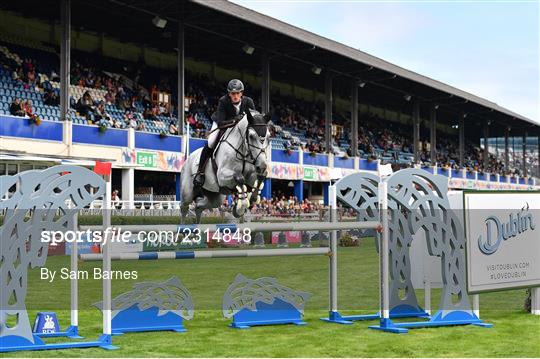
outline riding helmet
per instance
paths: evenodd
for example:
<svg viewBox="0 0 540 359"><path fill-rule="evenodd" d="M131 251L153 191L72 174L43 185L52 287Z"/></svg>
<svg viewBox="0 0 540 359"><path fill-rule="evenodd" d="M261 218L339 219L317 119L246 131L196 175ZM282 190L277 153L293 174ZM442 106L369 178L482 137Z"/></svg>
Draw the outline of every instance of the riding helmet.
<svg viewBox="0 0 540 359"><path fill-rule="evenodd" d="M227 88L228 92L240 92L244 91L244 87L243 82L237 79L233 79L229 81Z"/></svg>

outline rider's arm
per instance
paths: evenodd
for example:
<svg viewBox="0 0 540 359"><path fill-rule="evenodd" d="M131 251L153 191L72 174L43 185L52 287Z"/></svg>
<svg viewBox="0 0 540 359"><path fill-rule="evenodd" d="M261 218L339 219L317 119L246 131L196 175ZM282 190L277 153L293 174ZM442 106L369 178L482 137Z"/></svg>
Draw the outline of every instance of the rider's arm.
<svg viewBox="0 0 540 359"><path fill-rule="evenodd" d="M227 119L227 115L225 107L225 100L224 102L221 98L218 103L218 106L216 111L215 116L213 119L215 122L219 124L225 122Z"/></svg>
<svg viewBox="0 0 540 359"><path fill-rule="evenodd" d="M249 97L247 97L246 102L246 108L252 110L256 110L255 107L255 105L253 99Z"/></svg>

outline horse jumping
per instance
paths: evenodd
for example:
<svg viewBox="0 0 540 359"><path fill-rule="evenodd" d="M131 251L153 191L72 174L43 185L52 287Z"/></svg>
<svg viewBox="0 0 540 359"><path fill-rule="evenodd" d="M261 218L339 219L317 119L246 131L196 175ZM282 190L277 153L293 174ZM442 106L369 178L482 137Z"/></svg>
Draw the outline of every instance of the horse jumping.
<svg viewBox="0 0 540 359"><path fill-rule="evenodd" d="M238 199L233 207L233 215L238 218L242 216L248 208L259 200L266 176L267 165L268 129L268 117L255 111L247 111L244 115L226 127L225 132L216 146L208 165L205 170L205 182L202 188L198 188L193 185L193 179L197 171L201 148L190 154L181 172L181 216L183 222L188 212L190 203L195 202L196 223L200 223L203 210L220 207L227 194L238 194Z"/></svg>

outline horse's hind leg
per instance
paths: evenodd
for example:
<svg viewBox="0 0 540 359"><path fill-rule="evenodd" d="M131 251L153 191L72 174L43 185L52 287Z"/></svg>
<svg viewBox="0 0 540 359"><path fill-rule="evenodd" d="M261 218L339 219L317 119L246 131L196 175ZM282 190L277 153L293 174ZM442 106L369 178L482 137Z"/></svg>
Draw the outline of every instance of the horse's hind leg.
<svg viewBox="0 0 540 359"><path fill-rule="evenodd" d="M209 202L210 202L207 196L206 195L202 195L202 196L196 198L195 201L195 205L196 223L200 225L202 218L202 213L205 209L210 208L209 206Z"/></svg>
<svg viewBox="0 0 540 359"><path fill-rule="evenodd" d="M184 224L184 223L189 211L189 203L182 202L181 206L180 207L180 224Z"/></svg>

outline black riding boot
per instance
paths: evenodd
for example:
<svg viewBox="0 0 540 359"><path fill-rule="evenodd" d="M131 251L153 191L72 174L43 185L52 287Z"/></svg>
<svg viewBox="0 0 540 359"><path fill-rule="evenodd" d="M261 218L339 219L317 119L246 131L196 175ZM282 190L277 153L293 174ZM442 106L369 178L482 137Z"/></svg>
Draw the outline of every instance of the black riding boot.
<svg viewBox="0 0 540 359"><path fill-rule="evenodd" d="M206 144L204 148L202 149L199 161L197 173L196 174L193 182L196 188L197 187L201 187L204 185L205 179L205 175L204 175L206 164L212 152L212 149Z"/></svg>

